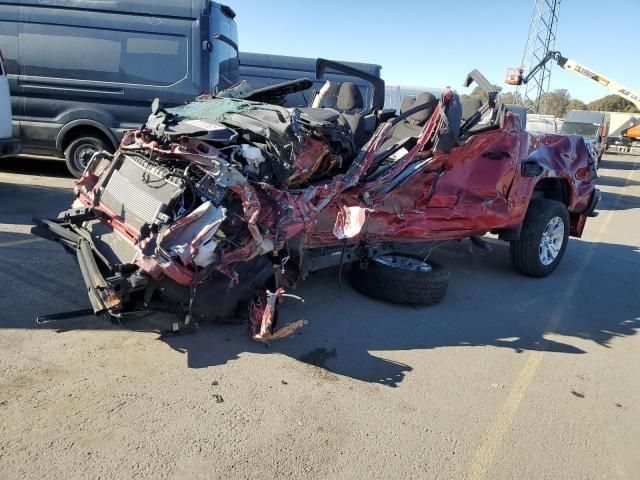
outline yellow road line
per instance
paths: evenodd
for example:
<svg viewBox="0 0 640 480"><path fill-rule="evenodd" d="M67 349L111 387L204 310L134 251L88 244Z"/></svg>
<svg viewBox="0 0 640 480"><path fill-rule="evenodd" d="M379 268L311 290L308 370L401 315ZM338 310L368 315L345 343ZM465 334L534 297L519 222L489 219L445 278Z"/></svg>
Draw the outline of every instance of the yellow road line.
<svg viewBox="0 0 640 480"><path fill-rule="evenodd" d="M29 238L31 239L26 239L14 241L4 242L0 243L0 248L7 247L5 248L31 244L31 243L35 243L45 240L41 238Z"/></svg>
<svg viewBox="0 0 640 480"><path fill-rule="evenodd" d="M540 349L530 353L524 366L514 382L497 419L487 432L481 444L475 453L471 469L471 478L475 480L483 480L487 478L497 452L501 446L508 432L518 410L520 403L535 375L543 356L545 343L543 339ZM589 266L597 246L593 245L584 257L580 266L573 276L561 300L552 313L545 328L545 332L555 331L586 269ZM594 240L594 244L600 243L618 205L623 196L619 196L614 205L613 209L609 211ZM636 162L630 172L621 191L625 192L635 171Z"/></svg>

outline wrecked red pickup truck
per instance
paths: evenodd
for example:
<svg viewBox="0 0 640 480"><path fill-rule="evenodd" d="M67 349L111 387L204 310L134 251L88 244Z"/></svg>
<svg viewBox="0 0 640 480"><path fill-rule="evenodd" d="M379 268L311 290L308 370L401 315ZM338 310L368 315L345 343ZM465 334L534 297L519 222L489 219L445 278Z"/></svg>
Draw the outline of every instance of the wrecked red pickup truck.
<svg viewBox="0 0 640 480"><path fill-rule="evenodd" d="M191 327L199 321L227 318L241 307L248 315L253 339L265 341L284 336L302 326L302 320L275 330L275 310L282 297L312 271L352 263L352 281L357 290L381 299L418 304L434 304L444 297L449 276L445 266L400 252L399 246L417 242L431 247L444 240L477 238L491 231L510 243L511 259L517 271L540 278L551 273L562 259L569 235L581 237L587 216L594 216L600 193L594 188L595 164L581 136L533 135L524 130L524 113L514 106L504 105L487 80L475 69L466 80L465 87L476 81L487 93L488 101L471 112L449 88L438 98L428 93L404 99L399 115L382 109L380 80L367 106L353 83L326 83L307 108L285 108L276 104L286 93L311 86L307 79L253 92L239 85L221 94L166 111L155 101L148 122L140 129L126 134L116 154L97 153L76 185L74 204L55 220L37 220L33 233L60 243L77 257L94 313L117 316L140 311L163 311L178 314L180 328Z"/></svg>

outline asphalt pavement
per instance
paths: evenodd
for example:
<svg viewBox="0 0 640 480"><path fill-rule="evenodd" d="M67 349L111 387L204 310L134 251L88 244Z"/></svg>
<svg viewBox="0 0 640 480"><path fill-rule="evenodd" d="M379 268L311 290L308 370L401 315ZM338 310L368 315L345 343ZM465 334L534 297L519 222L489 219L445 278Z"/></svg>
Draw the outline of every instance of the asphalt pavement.
<svg viewBox="0 0 640 480"><path fill-rule="evenodd" d="M582 239L571 239L564 260L553 275L543 280L520 276L510 266L507 244L489 239L490 251L479 250L468 241L451 242L432 254L453 271L447 298L437 306L417 309L383 303L360 295L332 269L311 276L296 293L306 299L304 304L286 303L281 311L282 322L305 318L309 324L295 336L267 346L251 342L243 325L204 325L196 335L160 340L155 327L167 319L153 317L118 325L93 317L37 327L35 316L89 306L74 259L56 245L29 235L32 216L53 216L70 204L73 184L62 162L28 159L2 160L0 173L0 478L303 478L640 479L640 335L640 156L605 155L598 183L604 195L598 218L589 219Z"/></svg>

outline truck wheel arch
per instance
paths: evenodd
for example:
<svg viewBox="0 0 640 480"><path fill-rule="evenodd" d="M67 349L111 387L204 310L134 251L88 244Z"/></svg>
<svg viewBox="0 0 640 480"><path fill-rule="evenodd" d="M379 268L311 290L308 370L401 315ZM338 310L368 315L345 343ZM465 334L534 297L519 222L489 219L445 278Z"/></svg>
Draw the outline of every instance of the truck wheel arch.
<svg viewBox="0 0 640 480"><path fill-rule="evenodd" d="M97 136L102 138L115 149L119 143L116 137L110 129L101 123L94 120L86 119L78 119L70 122L64 125L59 132L56 139L56 147L59 152L64 152L69 143L79 136Z"/></svg>
<svg viewBox="0 0 640 480"><path fill-rule="evenodd" d="M565 179L554 177L547 177L539 180L534 187L530 201L536 198L544 198L558 201L569 207L570 199L570 188L568 183Z"/></svg>
<svg viewBox="0 0 640 480"><path fill-rule="evenodd" d="M558 201L568 207L570 206L571 194L569 183L564 179L556 177L546 177L539 180L534 187L529 198L529 205L535 200L547 199ZM522 223L516 227L494 230L491 232L499 235L499 239L510 242L519 240L522 227Z"/></svg>

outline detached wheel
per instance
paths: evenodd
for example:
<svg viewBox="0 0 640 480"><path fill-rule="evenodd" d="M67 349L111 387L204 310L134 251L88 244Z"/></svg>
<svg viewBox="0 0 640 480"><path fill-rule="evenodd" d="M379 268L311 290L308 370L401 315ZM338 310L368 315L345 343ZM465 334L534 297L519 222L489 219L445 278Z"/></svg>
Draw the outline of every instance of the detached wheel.
<svg viewBox="0 0 640 480"><path fill-rule="evenodd" d="M525 217L519 241L510 242L510 255L512 263L518 272L535 277L544 277L552 273L560 262L566 249L569 235L569 214L566 206L558 201L547 199L539 199L531 201Z"/></svg>
<svg viewBox="0 0 640 480"><path fill-rule="evenodd" d="M75 139L70 143L65 151L65 159L68 170L74 177L79 178L81 177L90 160L96 152L107 149L105 141L101 138L90 136L84 136Z"/></svg>
<svg viewBox="0 0 640 480"><path fill-rule="evenodd" d="M434 261L424 262L421 258L413 256L393 254L372 258L366 269L356 268L352 274L352 283L355 289L368 296L388 302L416 305L430 305L438 303L443 299L446 293L450 276L449 270Z"/></svg>

